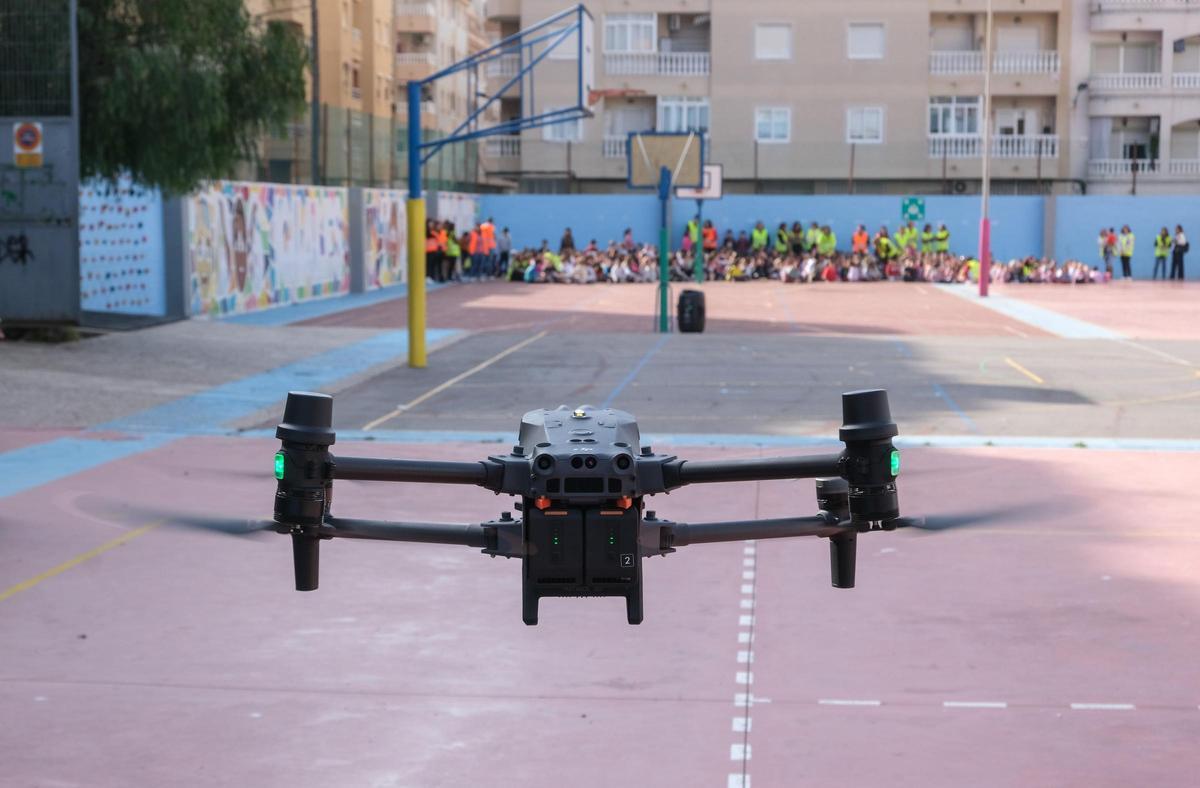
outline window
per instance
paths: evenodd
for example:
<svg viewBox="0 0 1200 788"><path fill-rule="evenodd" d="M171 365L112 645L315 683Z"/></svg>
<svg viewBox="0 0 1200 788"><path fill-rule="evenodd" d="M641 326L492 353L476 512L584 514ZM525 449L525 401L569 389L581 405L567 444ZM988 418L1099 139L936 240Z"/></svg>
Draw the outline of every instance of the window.
<svg viewBox="0 0 1200 788"><path fill-rule="evenodd" d="M581 117L575 119L550 124L543 127L543 139L547 141L564 143L581 141L583 137L583 127ZM543 110L543 114L559 111L566 107L548 107Z"/></svg>
<svg viewBox="0 0 1200 788"><path fill-rule="evenodd" d="M885 42L885 32L883 23L852 23L848 26L847 49L847 57L851 59L880 59L884 58Z"/></svg>
<svg viewBox="0 0 1200 788"><path fill-rule="evenodd" d="M932 97L929 103L929 136L978 136L980 132L981 98L976 96L969 97Z"/></svg>
<svg viewBox="0 0 1200 788"><path fill-rule="evenodd" d="M755 109L755 138L756 142L773 143L786 143L790 141L790 109L785 107L767 107Z"/></svg>
<svg viewBox="0 0 1200 788"><path fill-rule="evenodd" d="M883 140L883 127L884 111L883 107L851 107L847 110L846 133L846 139L848 143L861 144L881 144Z"/></svg>
<svg viewBox="0 0 1200 788"><path fill-rule="evenodd" d="M759 60L788 60L792 58L791 45L791 25L783 23L763 23L755 25L754 42L755 58Z"/></svg>
<svg viewBox="0 0 1200 788"><path fill-rule="evenodd" d="M682 132L693 131L706 133L709 127L709 98L685 97L659 97L657 108L657 132Z"/></svg>
<svg viewBox="0 0 1200 788"><path fill-rule="evenodd" d="M604 34L604 51L608 53L631 53L654 52L656 48L656 32L657 28L656 13L631 13L629 14L611 14L606 16Z"/></svg>

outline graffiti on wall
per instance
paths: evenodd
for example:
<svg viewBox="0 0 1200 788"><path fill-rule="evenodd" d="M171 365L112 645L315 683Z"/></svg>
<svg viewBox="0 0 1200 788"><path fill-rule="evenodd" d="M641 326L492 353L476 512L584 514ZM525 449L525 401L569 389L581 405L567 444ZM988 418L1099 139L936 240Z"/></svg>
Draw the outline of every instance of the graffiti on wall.
<svg viewBox="0 0 1200 788"><path fill-rule="evenodd" d="M144 315L165 315L165 269L161 195L156 191L140 187L126 176L113 183L99 180L80 184L79 228L81 305L84 310Z"/></svg>
<svg viewBox="0 0 1200 788"><path fill-rule="evenodd" d="M406 281L407 251L406 192L402 191L378 189L364 189L363 196L364 226L364 280L367 289L375 289Z"/></svg>
<svg viewBox="0 0 1200 788"><path fill-rule="evenodd" d="M186 199L187 245L192 314L226 315L349 292L350 271L347 192L343 189L232 182L215 182Z"/></svg>

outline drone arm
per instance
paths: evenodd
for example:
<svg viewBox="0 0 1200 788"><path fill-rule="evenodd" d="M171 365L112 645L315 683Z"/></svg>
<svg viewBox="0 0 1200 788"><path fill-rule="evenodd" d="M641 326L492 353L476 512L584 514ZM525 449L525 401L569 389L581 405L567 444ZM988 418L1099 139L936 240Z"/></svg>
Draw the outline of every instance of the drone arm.
<svg viewBox="0 0 1200 788"><path fill-rule="evenodd" d="M332 457L332 478L352 480L480 485L491 488L495 474L489 472L489 465L483 462L440 462L349 457Z"/></svg>
<svg viewBox="0 0 1200 788"><path fill-rule="evenodd" d="M330 517L325 519L318 531L320 537L329 537L460 545L482 548L490 547L488 530L480 524L453 524L396 522Z"/></svg>
<svg viewBox="0 0 1200 788"><path fill-rule="evenodd" d="M819 514L814 516L786 518L685 524L677 523L670 525L670 547L680 547L694 544L788 537L808 536L831 537L850 529L840 524L835 516L826 514Z"/></svg>
<svg viewBox="0 0 1200 788"><path fill-rule="evenodd" d="M842 472L842 454L783 457L759 459L712 461L673 460L663 466L664 481L668 489L690 484L702 483L811 478L827 476L840 476Z"/></svg>

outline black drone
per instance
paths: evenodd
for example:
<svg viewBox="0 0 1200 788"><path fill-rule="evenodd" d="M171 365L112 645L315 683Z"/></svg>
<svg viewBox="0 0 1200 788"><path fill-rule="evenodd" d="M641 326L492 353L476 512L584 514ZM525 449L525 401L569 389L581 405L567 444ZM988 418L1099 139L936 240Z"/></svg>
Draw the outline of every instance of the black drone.
<svg viewBox="0 0 1200 788"><path fill-rule="evenodd" d="M829 538L833 587L853 588L857 534L913 524L899 517L896 483L900 460L891 440L897 435L884 389L843 393L842 453L831 455L724 461L688 461L643 447L634 416L618 410L588 407L530 411L522 419L518 441L509 453L470 463L335 457L328 450L334 442L331 395L290 392L276 434L283 446L275 456L276 491L273 530L292 536L296 589L305 592L318 588L319 541L333 537L465 545L481 549L484 554L522 559L522 618L527 625L536 625L541 597L624 596L629 624L642 622L642 559L700 543L801 536ZM335 479L475 485L519 497L520 520L505 511L498 519L478 524L389 522L331 517L332 484ZM685 524L658 519L653 511L643 511L645 497L691 484L815 477L819 513L806 517Z"/></svg>

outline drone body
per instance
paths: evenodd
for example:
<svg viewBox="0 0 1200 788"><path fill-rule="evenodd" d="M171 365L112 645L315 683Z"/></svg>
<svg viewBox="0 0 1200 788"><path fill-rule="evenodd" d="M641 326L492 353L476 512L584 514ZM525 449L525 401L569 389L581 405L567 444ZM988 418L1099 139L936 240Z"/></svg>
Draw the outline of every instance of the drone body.
<svg viewBox="0 0 1200 788"><path fill-rule="evenodd" d="M843 394L842 454L715 462L689 462L642 445L635 417L622 411L587 406L530 411L522 418L518 442L508 454L493 455L480 462L431 462L333 457L332 398L322 394L291 392L276 436L284 442L276 458L275 530L292 535L298 591L317 588L319 540L337 537L458 544L479 547L486 555L522 558L523 622L536 625L541 597L614 596L624 597L629 624L642 622L642 559L694 543L809 535L829 537L833 585L853 588L857 533L900 526L895 481L900 459L890 440L898 433L890 418L886 391L872 390ZM470 484L519 497L520 520L505 511L498 520L464 525L383 522L335 518L330 512L334 479ZM695 483L817 477L819 512L816 516L687 525L659 519L644 509L645 497Z"/></svg>

